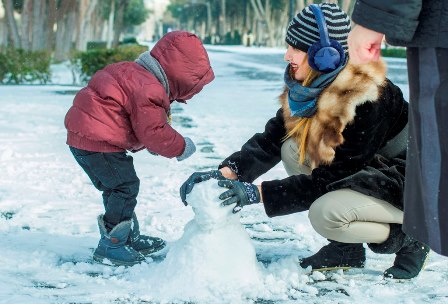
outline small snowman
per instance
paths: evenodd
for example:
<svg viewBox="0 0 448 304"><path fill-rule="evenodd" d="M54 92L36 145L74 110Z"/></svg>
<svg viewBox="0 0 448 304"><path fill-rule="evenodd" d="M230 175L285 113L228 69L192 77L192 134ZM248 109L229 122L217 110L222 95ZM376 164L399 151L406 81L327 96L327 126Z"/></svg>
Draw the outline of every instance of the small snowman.
<svg viewBox="0 0 448 304"><path fill-rule="evenodd" d="M180 299L188 300L202 299L227 293L247 290L261 282L261 270L256 258L255 249L247 233L241 224L239 213L232 213L234 206L221 206L221 201L218 197L224 190L218 186L216 178L195 185L194 189L188 196L188 204L194 209L194 218L186 224L182 237L177 241L173 243L164 261L157 266L160 273L159 280L166 280L160 286L172 295L174 291Z"/></svg>

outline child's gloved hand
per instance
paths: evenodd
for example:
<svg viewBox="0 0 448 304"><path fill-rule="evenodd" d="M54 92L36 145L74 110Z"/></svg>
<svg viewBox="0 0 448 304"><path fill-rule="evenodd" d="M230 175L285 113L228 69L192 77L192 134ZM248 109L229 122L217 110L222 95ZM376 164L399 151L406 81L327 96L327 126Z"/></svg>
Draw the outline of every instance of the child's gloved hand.
<svg viewBox="0 0 448 304"><path fill-rule="evenodd" d="M180 195L181 199L185 206L189 205L188 204L186 200L186 196L191 192L194 187L195 184L208 180L211 178L218 179L216 180L221 180L225 179L222 174L219 170L210 170L212 171L200 172L196 172L191 175L182 185L180 188Z"/></svg>
<svg viewBox="0 0 448 304"><path fill-rule="evenodd" d="M192 140L188 137L184 137L185 143L186 144L185 147L184 151L181 155L176 157L178 161L182 161L188 158L192 155L193 155L196 150L196 147Z"/></svg>
<svg viewBox="0 0 448 304"><path fill-rule="evenodd" d="M222 193L218 198L225 201L220 204L224 206L235 204L237 205L233 208L233 213L237 213L246 205L260 203L261 197L257 186L250 183L243 182L232 180L221 180L217 182L219 186L230 189Z"/></svg>

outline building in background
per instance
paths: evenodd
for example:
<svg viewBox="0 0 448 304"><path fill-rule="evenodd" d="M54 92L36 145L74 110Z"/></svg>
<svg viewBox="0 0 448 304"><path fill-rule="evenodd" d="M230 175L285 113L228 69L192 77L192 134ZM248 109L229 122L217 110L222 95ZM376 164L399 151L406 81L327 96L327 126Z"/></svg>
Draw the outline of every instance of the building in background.
<svg viewBox="0 0 448 304"><path fill-rule="evenodd" d="M150 10L151 12L148 17L148 18L143 24L139 26L139 30L138 39L142 41L150 41L157 40L165 34L163 24L164 22L163 17L167 7L170 3L170 0L145 0L144 3L146 8Z"/></svg>

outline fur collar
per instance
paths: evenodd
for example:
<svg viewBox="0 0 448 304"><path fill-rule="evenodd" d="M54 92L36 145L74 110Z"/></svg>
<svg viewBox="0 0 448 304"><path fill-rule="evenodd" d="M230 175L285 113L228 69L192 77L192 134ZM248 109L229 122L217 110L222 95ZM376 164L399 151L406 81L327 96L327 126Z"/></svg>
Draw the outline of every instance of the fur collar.
<svg viewBox="0 0 448 304"><path fill-rule="evenodd" d="M367 102L377 102L381 94L385 82L386 64L382 61L359 65L348 64L328 87L324 89L318 99L317 112L312 118L306 141L306 153L311 163L311 167L315 168L322 164L330 164L333 160L335 156L335 148L345 142L342 133L346 126L353 122L356 112L356 107ZM288 132L294 128L301 118L291 116L287 98L288 89L285 87L284 91L279 98L282 105L286 131ZM293 137L299 146L302 132L299 132Z"/></svg>

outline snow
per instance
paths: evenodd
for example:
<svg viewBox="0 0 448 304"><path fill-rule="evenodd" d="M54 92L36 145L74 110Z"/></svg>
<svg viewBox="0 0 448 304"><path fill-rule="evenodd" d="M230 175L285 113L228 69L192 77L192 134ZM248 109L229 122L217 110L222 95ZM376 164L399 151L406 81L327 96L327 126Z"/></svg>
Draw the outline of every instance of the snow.
<svg viewBox="0 0 448 304"><path fill-rule="evenodd" d="M191 206L185 207L179 197L179 186L193 171L213 169L227 156L237 150L252 134L262 131L267 120L274 115L279 105L277 98L283 89L282 76L284 65L281 51L261 48L207 47L217 79L186 105L173 105L173 125L182 135L191 137L198 146L197 153L183 162L157 157L144 152L133 154L135 166L141 182L136 211L143 233L160 237L168 241L166 257L156 256L139 265L127 268L92 263L92 253L100 238L95 217L103 211L101 196L75 162L65 143L64 115L72 103L73 95L80 87L72 85L72 76L66 64L53 65L53 84L45 86L0 86L0 303L179 303L191 301L199 303L448 303L448 259L432 252L424 271L415 279L403 283L383 279L382 272L393 264L394 255L377 255L368 250L366 269L312 273L298 267L298 259L314 253L328 242L311 229L306 212L268 219L261 205L247 206L235 217L228 218L229 231L239 236L231 250L223 245L227 233L222 226L205 231L197 221L201 221ZM405 61L393 60L389 68L389 77L401 87L408 97ZM239 254L251 251L239 242L247 235L258 260L253 260L253 251L246 258L251 261L240 265ZM255 182L286 177L285 171L280 164ZM195 202L214 202L207 195L215 192L201 193L198 187Z"/></svg>
<svg viewBox="0 0 448 304"><path fill-rule="evenodd" d="M188 198L195 214L194 218L186 224L182 237L173 243L165 259L150 272L141 274L142 282L148 279L148 286L160 285L155 294L156 300L181 300L191 302L208 300L207 302L217 298L230 301L240 301L243 294L250 294L251 289L257 287L261 279L260 267L257 260L254 246L240 222L240 215L232 213L232 206L220 208L218 196L223 192L215 179L196 185Z"/></svg>

